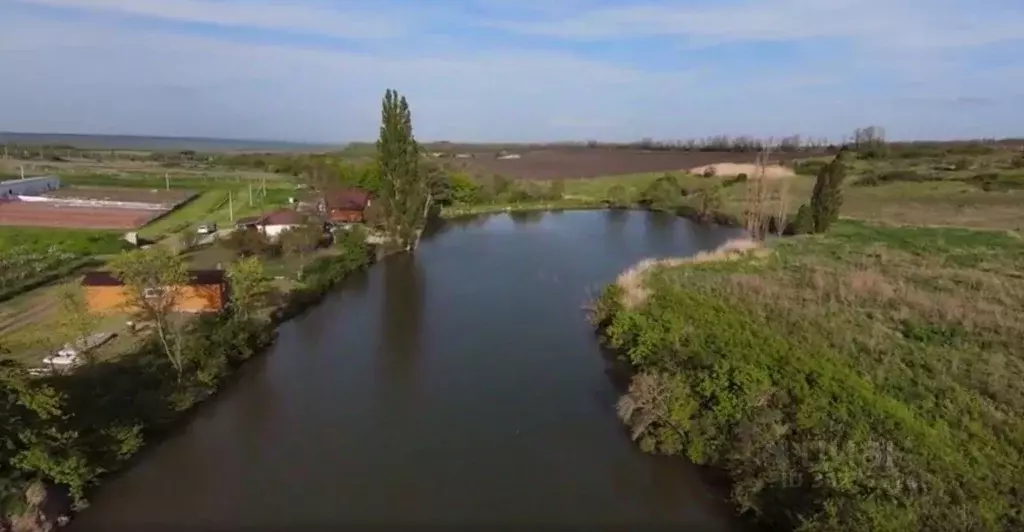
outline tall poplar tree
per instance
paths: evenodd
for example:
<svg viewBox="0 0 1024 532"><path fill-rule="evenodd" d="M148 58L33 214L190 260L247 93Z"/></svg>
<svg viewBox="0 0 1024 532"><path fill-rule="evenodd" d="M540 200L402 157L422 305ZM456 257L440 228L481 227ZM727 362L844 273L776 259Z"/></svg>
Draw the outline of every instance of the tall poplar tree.
<svg viewBox="0 0 1024 532"><path fill-rule="evenodd" d="M410 109L406 99L390 88L385 94L382 106L382 122L376 148L381 182L379 202L381 207L385 229L391 239L402 249L410 250L415 246L418 235L425 222L430 196L425 173L420 171L420 151L413 135Z"/></svg>

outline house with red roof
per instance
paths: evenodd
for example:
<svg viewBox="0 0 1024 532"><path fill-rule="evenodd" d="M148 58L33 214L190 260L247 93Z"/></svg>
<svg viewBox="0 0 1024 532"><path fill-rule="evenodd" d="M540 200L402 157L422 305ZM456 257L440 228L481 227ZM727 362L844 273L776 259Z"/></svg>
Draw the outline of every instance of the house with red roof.
<svg viewBox="0 0 1024 532"><path fill-rule="evenodd" d="M342 189L333 189L325 191L323 195L323 211L329 221L333 223L341 224L365 221L365 211L371 205L372 199L368 191L356 188L346 188Z"/></svg>

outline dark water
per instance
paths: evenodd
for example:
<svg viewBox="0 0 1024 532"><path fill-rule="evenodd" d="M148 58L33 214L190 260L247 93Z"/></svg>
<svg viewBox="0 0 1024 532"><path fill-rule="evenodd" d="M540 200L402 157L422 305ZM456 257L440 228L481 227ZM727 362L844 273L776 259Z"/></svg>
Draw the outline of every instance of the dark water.
<svg viewBox="0 0 1024 532"><path fill-rule="evenodd" d="M581 307L623 268L645 257L689 254L718 245L734 232L697 227L680 218L646 213L589 211L490 217L450 223L425 238L415 257L392 257L353 279L316 309L281 327L279 342L267 356L253 362L235 385L201 413L185 432L159 446L133 469L103 487L72 527L74 531L137 529L156 526L194 530L341 528L373 525L436 526L539 525L634 528L643 525L676 525L678 530L730 530L738 526L728 505L682 460L644 455L631 443L613 412L618 390Z"/></svg>

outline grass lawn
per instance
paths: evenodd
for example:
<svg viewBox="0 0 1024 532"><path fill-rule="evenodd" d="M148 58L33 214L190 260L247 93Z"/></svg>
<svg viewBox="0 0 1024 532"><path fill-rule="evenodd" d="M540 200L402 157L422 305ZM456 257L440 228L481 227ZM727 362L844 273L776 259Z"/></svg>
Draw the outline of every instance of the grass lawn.
<svg viewBox="0 0 1024 532"><path fill-rule="evenodd" d="M29 365L38 365L51 349L56 349L71 338L61 338L61 313L57 296L62 287L56 284L40 288L11 299L0 304L0 337L4 346L12 352L11 358ZM105 316L99 320L96 332L110 332L121 331L128 317L125 313ZM121 343L115 340L99 349L106 356L111 356L119 351L115 348Z"/></svg>
<svg viewBox="0 0 1024 532"><path fill-rule="evenodd" d="M224 229L232 222L232 213L235 220L242 217L251 216L288 205L288 198L296 194L292 186L272 186L269 182L265 195L253 189L253 204L249 205L249 189L248 185L206 191L189 203L142 228L139 232L145 238L156 240L173 235L185 230L194 230L197 225L208 222L216 223ZM229 203L229 193L232 199Z"/></svg>
<svg viewBox="0 0 1024 532"><path fill-rule="evenodd" d="M158 239L162 236L180 231L202 221L203 217L219 209L227 203L229 190L213 190L204 192L195 198L164 216L146 225L139 230L139 235L148 239Z"/></svg>
<svg viewBox="0 0 1024 532"><path fill-rule="evenodd" d="M1024 320L1024 240L1010 233L961 229L884 227L841 220L830 234L778 239L767 257L656 268L646 277L647 301L636 308L613 310L606 331L613 345L623 350L639 370L623 410L647 450L687 455L694 461L726 469L734 481L733 498L742 509L758 511L767 521L791 524L804 518L806 530L999 530L1020 528L1024 501L1018 485L1024 476Z"/></svg>

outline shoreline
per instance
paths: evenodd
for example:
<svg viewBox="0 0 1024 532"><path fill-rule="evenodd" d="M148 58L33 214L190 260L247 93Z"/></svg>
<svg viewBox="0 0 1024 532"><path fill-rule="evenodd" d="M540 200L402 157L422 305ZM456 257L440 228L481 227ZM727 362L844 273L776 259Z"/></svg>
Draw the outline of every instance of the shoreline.
<svg viewBox="0 0 1024 532"><path fill-rule="evenodd" d="M181 432L207 408L215 404L224 392L230 391L256 359L263 361L276 343L278 328L314 308L347 279L365 271L377 262L376 249L369 245L362 264L330 278L325 283L290 292L279 305L269 308L261 328L267 333L265 337L253 337L254 343L245 347L253 350L252 355L236 363L207 390L194 398L194 402L182 410L176 411L170 419L149 418L141 445L112 468L106 469L86 485L85 496L100 490L106 483L128 472L160 445ZM88 498L83 498L84 506L78 508L67 486L38 478L27 482L18 489L24 494L33 490L42 491L41 502L33 503L28 500L22 514L0 515L0 532L12 530L50 530L73 520L76 513L88 509ZM318 259L328 261L339 259L337 255L328 255ZM230 358L237 353L222 353ZM27 522L33 524L24 529ZM73 415L75 410L68 410Z"/></svg>
<svg viewBox="0 0 1024 532"><path fill-rule="evenodd" d="M637 204L618 206L611 205L606 200L572 200L560 202L534 202L476 205L452 208L447 206L442 208L439 218L444 221L476 216L521 212L534 212L543 211L550 212L584 210L617 210L640 211L670 214L703 225L712 224L724 227L741 229L745 227L739 218L728 212L717 210L710 211L706 217L702 217L697 210L686 206L681 206L674 209L656 209Z"/></svg>

